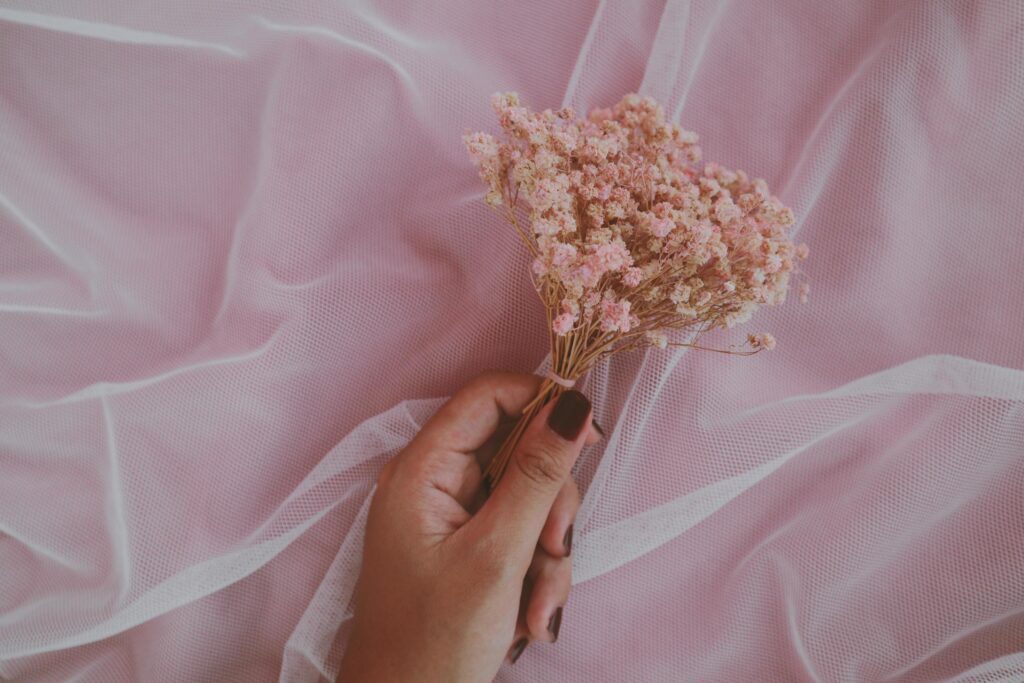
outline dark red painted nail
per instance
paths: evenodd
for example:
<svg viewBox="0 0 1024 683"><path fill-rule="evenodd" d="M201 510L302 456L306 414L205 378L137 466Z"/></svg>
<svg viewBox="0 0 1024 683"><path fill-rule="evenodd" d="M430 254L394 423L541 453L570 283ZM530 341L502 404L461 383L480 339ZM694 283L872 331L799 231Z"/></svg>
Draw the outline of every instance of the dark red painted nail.
<svg viewBox="0 0 1024 683"><path fill-rule="evenodd" d="M565 548L565 554L567 558L571 553L573 538L573 533L574 525L570 525L567 529L563 539L563 544Z"/></svg>
<svg viewBox="0 0 1024 683"><path fill-rule="evenodd" d="M547 627L553 638L553 642L557 640L562 620L563 608L559 606L553 613L550 619Z"/></svg>
<svg viewBox="0 0 1024 683"><path fill-rule="evenodd" d="M549 427L563 438L569 441L575 441L585 424L590 413L591 406L589 401L581 392L570 390L560 394L550 415L548 421Z"/></svg>
<svg viewBox="0 0 1024 683"><path fill-rule="evenodd" d="M514 664L523 652L528 643L528 639L524 637L518 640L513 646L509 654L510 663Z"/></svg>

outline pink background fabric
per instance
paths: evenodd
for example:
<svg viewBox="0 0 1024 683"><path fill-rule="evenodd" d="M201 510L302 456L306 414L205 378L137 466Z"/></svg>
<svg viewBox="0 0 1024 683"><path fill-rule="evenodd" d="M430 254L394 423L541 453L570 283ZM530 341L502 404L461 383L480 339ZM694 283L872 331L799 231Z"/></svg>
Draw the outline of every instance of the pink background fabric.
<svg viewBox="0 0 1024 683"><path fill-rule="evenodd" d="M1024 161L1024 6L1018 0L867 2L669 0L578 2L392 1L129 2L9 0L0 7L0 679L23 681L333 681L346 639L366 506L376 474L450 393L484 368L540 369L548 339L516 236L482 201L483 188L459 140L464 128L494 130L489 94L514 89L531 108L607 106L631 90L659 98L671 118L699 134L706 158L763 178L797 216L796 237L810 245L811 303L790 302L711 340L723 347L750 331L772 331L780 348L751 358L658 350L617 359L594 372L585 385L609 439L583 454L574 474L586 495L576 523L574 585L558 645L532 647L499 681L1024 681Z"/></svg>

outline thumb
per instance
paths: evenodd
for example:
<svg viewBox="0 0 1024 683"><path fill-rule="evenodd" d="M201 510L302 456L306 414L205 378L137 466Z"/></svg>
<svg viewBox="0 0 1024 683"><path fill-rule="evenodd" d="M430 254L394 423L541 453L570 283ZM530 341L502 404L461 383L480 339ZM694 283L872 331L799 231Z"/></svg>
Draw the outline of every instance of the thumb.
<svg viewBox="0 0 1024 683"><path fill-rule="evenodd" d="M570 390L560 394L557 399L544 406L530 423L513 453L504 474L483 506L471 521L480 525L479 532L487 533L500 530L505 543L525 550L526 562L531 557L552 506L587 438L592 405L581 392Z"/></svg>

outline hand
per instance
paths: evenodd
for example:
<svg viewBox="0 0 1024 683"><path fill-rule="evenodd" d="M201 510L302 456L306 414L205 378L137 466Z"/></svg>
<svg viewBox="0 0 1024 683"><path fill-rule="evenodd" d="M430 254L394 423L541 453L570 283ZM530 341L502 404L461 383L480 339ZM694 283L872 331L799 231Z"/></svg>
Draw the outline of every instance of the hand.
<svg viewBox="0 0 1024 683"><path fill-rule="evenodd" d="M339 679L345 683L434 682L454 683L491 681L507 654L514 663L529 640L555 642L571 583L572 523L579 506L579 494L569 472L584 444L598 440L589 402L580 392L567 391L545 406L529 424L503 476L488 498L483 495L477 452L493 442L502 419L517 415L536 395L542 380L532 375L489 373L479 376L442 406L403 451L383 468L368 515L362 567L356 590L354 622Z"/></svg>

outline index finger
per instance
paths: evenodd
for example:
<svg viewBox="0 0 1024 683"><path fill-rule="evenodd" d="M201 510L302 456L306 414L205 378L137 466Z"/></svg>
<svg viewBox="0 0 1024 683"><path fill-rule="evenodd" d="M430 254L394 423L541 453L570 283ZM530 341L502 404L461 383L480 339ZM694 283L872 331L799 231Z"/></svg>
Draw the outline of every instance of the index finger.
<svg viewBox="0 0 1024 683"><path fill-rule="evenodd" d="M488 371L477 376L455 394L428 420L416 438L452 451L472 453L481 447L496 430L503 415L518 417L526 405L535 398L543 380L536 375L510 372Z"/></svg>

